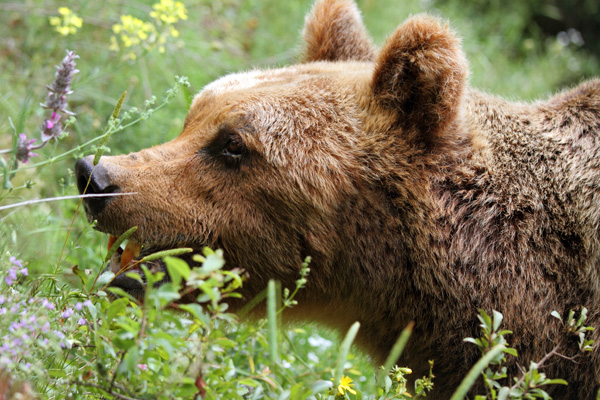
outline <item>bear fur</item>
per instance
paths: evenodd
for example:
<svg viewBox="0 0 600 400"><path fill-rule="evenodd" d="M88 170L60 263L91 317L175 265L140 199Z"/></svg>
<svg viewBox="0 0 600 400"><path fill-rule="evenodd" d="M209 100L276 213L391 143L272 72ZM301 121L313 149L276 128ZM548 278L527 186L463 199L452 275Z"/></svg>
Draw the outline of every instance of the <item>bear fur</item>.
<svg viewBox="0 0 600 400"><path fill-rule="evenodd" d="M106 157L93 169L90 157L77 162L78 181L85 183L94 169L88 192L132 192L136 195L86 200L89 217L98 221L96 229L116 236L133 226L139 227L131 239L152 250L189 246L199 251L205 245L224 249L228 267L243 267L250 276L241 291L243 299L230 305L236 310L263 290L270 278L292 288L304 257L313 257L307 287L298 294L299 305L289 310L288 318L316 320L344 331L358 320L361 324L357 340L377 364L383 362L402 329L414 320L414 331L399 363L413 368L415 378L427 374L430 359L435 360L435 387L430 398L447 399L480 356L478 349L462 339L479 336L478 309L500 311L504 316L503 327L515 332L507 338L524 365L539 360L560 344L559 353L541 368L549 378L565 378L570 384L547 387L555 399L595 399L600 373L600 350L581 354L574 336L550 313L556 311L565 318L570 310L589 309L587 325L597 328L589 337L600 340L600 80L591 80L542 102L512 103L468 87L468 66L458 38L443 21L424 15L409 18L377 50L368 37L355 4L349 0L320 0L307 18L304 33L306 48L302 63L284 68L228 75L206 86L194 99L180 136L168 143L127 155ZM508 377L520 375L515 359L508 356Z"/></svg>

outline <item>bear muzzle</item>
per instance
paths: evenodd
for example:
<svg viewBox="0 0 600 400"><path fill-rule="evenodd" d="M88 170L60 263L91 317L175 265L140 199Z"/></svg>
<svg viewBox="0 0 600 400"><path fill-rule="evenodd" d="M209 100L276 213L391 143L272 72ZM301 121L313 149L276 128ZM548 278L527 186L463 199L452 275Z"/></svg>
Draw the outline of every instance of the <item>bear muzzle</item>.
<svg viewBox="0 0 600 400"><path fill-rule="evenodd" d="M77 182L77 186L80 194L95 195L103 195L119 193L121 189L112 182L110 175L101 162L93 166L94 155L90 155L77 161L75 165L75 174ZM86 197L84 200L84 205L86 212L91 219L95 219L104 209L107 205L114 197L106 196L101 197Z"/></svg>

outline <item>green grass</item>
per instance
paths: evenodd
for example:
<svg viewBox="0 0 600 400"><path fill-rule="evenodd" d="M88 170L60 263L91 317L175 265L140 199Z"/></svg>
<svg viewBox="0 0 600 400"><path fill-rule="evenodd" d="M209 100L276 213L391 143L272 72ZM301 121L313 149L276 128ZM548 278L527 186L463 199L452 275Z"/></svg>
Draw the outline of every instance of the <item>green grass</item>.
<svg viewBox="0 0 600 400"><path fill-rule="evenodd" d="M64 57L65 49L74 50L80 57L77 61L78 70L68 104L78 116L67 137L38 151L40 156L29 163L45 161L101 135L115 104L123 92L128 91L123 110L143 107L144 101L154 95L160 98L175 82L175 76L188 76L192 87L182 90L166 107L152 114L150 123L140 123L112 136L108 144L112 154L122 154L168 141L180 132L191 97L207 83L225 74L257 67L278 66L294 63L302 48L300 36L305 14L310 10L312 1L246 0L185 0L189 18L176 24L182 36L168 38L164 54L155 49L140 53L136 60L127 59L125 52L109 51L112 28L122 15L130 14L147 21L154 1L99 1L77 0L62 3L53 0L4 1L0 3L0 139L0 149L11 148L15 134L25 132L30 137L37 137L44 112L39 106L46 98L45 86L53 79L54 67ZM499 4L482 13L458 0L437 1L359 0L366 25L379 46L400 22L412 14L427 12L447 18L461 36L470 64L472 86L515 100L534 100L599 73L599 60L579 47L559 45L555 37L522 33L528 22L526 12L516 7L507 14ZM54 297L65 307L87 297L73 267L97 273L105 253L106 237L92 230L82 214L76 215L77 201L69 200L22 207L0 212L0 268L6 272L9 254L28 263L30 276L16 286L23 296ZM302 383L304 388L333 377L340 341L338 335L324 328L307 324L280 329L282 365L291 365L276 372L280 384L287 384L292 392L293 382ZM12 180L13 190L0 189L0 206L30 199L77 194L73 177L73 164L78 157L95 152L91 146L62 161L18 171ZM374 370L366 357L353 348L345 371L364 394L375 393ZM35 373L13 372L18 377L32 380L35 389L58 399L61 387L74 387L48 374L41 366L49 360L43 357ZM218 322L215 337L257 337L235 354L241 360L240 351L259 354L267 348L266 332L244 325L235 327L236 334L219 331L226 322ZM49 25L48 18L57 14L57 8L66 4L83 19L83 27L73 35L62 37ZM39 354L61 355L60 367L46 367L54 371L81 361L82 369L98 375L103 368L93 365L94 353L66 354L61 350L48 348ZM92 331L70 326L78 340L87 340ZM312 346L321 336L334 342L329 346ZM112 306L102 302L97 311L105 312ZM10 292L5 284L0 281L0 294ZM256 354L255 363L269 364ZM6 332L6 326L0 321L0 332ZM34 185L30 188L21 188L29 181ZM242 372L251 367L239 367ZM136 382L143 380L138 373Z"/></svg>

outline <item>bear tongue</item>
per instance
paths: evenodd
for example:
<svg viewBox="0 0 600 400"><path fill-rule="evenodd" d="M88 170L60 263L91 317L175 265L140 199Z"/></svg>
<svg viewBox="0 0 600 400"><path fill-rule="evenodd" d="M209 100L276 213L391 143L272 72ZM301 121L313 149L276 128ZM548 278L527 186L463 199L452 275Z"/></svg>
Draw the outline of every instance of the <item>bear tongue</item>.
<svg viewBox="0 0 600 400"><path fill-rule="evenodd" d="M109 235L108 245L107 248L109 252L110 250L116 241L117 239L117 237L112 235Z"/></svg>
<svg viewBox="0 0 600 400"><path fill-rule="evenodd" d="M142 245L131 240L127 244L124 250L118 249L112 257L118 257L120 254L120 267L122 271L132 260L140 255ZM109 251L116 241L117 237L109 234L108 247Z"/></svg>
<svg viewBox="0 0 600 400"><path fill-rule="evenodd" d="M129 240L121 256L120 263L123 270L132 260L140 255L141 249L141 244Z"/></svg>

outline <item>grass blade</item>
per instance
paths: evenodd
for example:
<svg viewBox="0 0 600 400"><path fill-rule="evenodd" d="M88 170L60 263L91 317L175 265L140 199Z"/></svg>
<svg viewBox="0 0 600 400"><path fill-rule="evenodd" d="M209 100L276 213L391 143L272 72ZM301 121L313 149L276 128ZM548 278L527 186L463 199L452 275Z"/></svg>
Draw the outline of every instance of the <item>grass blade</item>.
<svg viewBox="0 0 600 400"><path fill-rule="evenodd" d="M451 400L461 400L466 397L468 392L475 383L475 382L479 376L492 360L502 353L506 347L505 344L499 344L495 346L478 361L471 369L460 384L450 399Z"/></svg>
<svg viewBox="0 0 600 400"><path fill-rule="evenodd" d="M116 240L112 245L108 251L106 256L103 262L107 262L112 256L124 241L128 239L138 228L137 226L133 226L116 239Z"/></svg>
<svg viewBox="0 0 600 400"><path fill-rule="evenodd" d="M341 344L334 376L334 387L338 386L343 374L344 369L344 365L347 359L352 344L357 334L360 327L360 324L357 320L350 328Z"/></svg>
<svg viewBox="0 0 600 400"><path fill-rule="evenodd" d="M271 360L274 365L279 363L279 359L277 337L277 316L276 285L274 280L270 280L268 284L267 293L267 308L268 342L269 349Z"/></svg>
<svg viewBox="0 0 600 400"><path fill-rule="evenodd" d="M153 261L159 259L169 256L174 257L192 252L193 252L193 248L175 248L177 249L172 249L160 251L150 254L144 257L140 261L140 263L149 261Z"/></svg>
<svg viewBox="0 0 600 400"><path fill-rule="evenodd" d="M378 378L379 381L382 382L385 374L389 373L389 372L393 366L397 361L402 353L412 333L414 326L414 322L411 321L407 326L401 333L389 354L384 364L383 368L380 372Z"/></svg>

